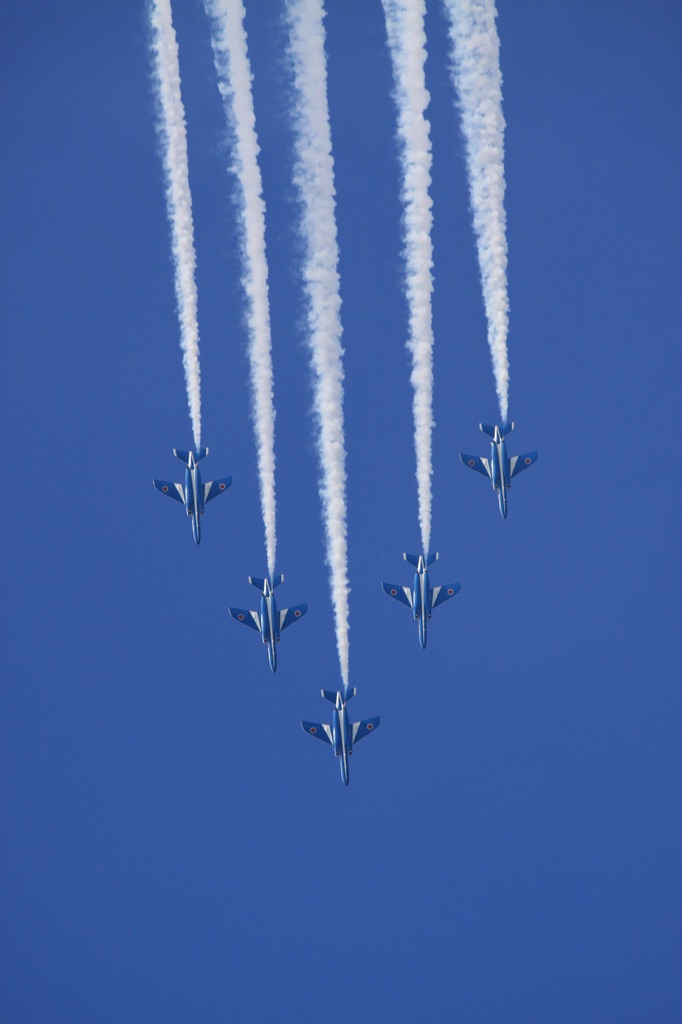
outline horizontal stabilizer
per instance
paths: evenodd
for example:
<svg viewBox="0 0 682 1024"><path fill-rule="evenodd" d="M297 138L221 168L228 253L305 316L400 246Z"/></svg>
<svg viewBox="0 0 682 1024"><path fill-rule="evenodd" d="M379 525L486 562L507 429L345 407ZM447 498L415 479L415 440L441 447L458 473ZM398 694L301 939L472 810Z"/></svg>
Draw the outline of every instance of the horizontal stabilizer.
<svg viewBox="0 0 682 1024"><path fill-rule="evenodd" d="M228 611L230 615L234 620L242 623L260 632L261 628L260 619L257 612L238 608L229 607Z"/></svg>
<svg viewBox="0 0 682 1024"><path fill-rule="evenodd" d="M232 482L232 477L231 476L211 482L204 483L204 502L206 503L212 500L214 497L223 492L231 486Z"/></svg>
<svg viewBox="0 0 682 1024"><path fill-rule="evenodd" d="M490 463L488 459L475 456L463 453L460 453L460 458L463 464L490 478L491 478L491 474Z"/></svg>
<svg viewBox="0 0 682 1024"><path fill-rule="evenodd" d="M480 423L479 426L480 430L489 436L494 439L495 435L495 426ZM500 433L502 437L507 436L514 428L515 424L513 422L503 425L500 429Z"/></svg>
<svg viewBox="0 0 682 1024"><path fill-rule="evenodd" d="M319 739L328 744L332 745L332 735L330 726L326 724L302 721L300 722L305 732Z"/></svg>
<svg viewBox="0 0 682 1024"><path fill-rule="evenodd" d="M247 580L263 594L265 590L265 579L256 577L249 576ZM271 589L273 590L284 581L284 575L282 574L272 576Z"/></svg>
<svg viewBox="0 0 682 1024"><path fill-rule="evenodd" d="M158 491L184 504L185 499L183 486L181 484L153 479L153 484Z"/></svg>
<svg viewBox="0 0 682 1024"><path fill-rule="evenodd" d="M410 588L383 582L382 585L383 590L390 596L412 609L412 597Z"/></svg>
<svg viewBox="0 0 682 1024"><path fill-rule="evenodd" d="M510 459L510 479L517 475L538 460L538 452L536 451L517 456L515 456Z"/></svg>
<svg viewBox="0 0 682 1024"><path fill-rule="evenodd" d="M189 464L189 452L181 449L173 449L173 454L184 463L187 465ZM195 462L198 462L208 455L209 449L206 447L198 450L195 454Z"/></svg>
<svg viewBox="0 0 682 1024"><path fill-rule="evenodd" d="M432 610L449 599L457 594L461 588L461 583L458 582L433 588L432 595Z"/></svg>
<svg viewBox="0 0 682 1024"><path fill-rule="evenodd" d="M303 617L306 613L308 609L308 603L304 603L288 609L279 610L280 624L280 631L286 629L289 625Z"/></svg>
<svg viewBox="0 0 682 1024"><path fill-rule="evenodd" d="M380 723L380 716L375 716L375 717L352 724L352 745L358 742L365 736L376 730Z"/></svg>
<svg viewBox="0 0 682 1024"><path fill-rule="evenodd" d="M403 559L416 568L418 568L419 560L421 556L407 553L403 553ZM434 553L430 553L425 556L424 560L427 567L434 563L439 557L438 551Z"/></svg>
<svg viewBox="0 0 682 1024"><path fill-rule="evenodd" d="M326 699L335 705L336 704L337 692L335 691L327 691L323 689L321 691L321 695Z"/></svg>

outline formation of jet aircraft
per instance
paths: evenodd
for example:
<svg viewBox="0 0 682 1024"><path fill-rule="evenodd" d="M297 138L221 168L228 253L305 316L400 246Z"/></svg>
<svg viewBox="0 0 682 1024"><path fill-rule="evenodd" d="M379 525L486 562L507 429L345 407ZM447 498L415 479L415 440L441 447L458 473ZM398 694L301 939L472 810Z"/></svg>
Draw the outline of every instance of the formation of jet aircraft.
<svg viewBox="0 0 682 1024"><path fill-rule="evenodd" d="M205 447L196 452L173 449L173 454L186 465L185 484L176 483L154 479L153 484L162 493L184 504L187 515L192 517L192 529L195 542L199 545L201 537L201 517L204 513L206 504L232 485L232 476L203 484L198 464L208 453L209 449Z"/></svg>
<svg viewBox="0 0 682 1024"><path fill-rule="evenodd" d="M508 506L508 492L513 478L536 461L538 457L538 451L531 452L509 458L506 448L505 438L514 428L515 424L512 422L501 427L479 424L479 428L492 439L489 459L460 453L460 457L463 463L483 475L487 475L491 481L493 489L497 492L500 512L503 518L507 518Z"/></svg>
<svg viewBox="0 0 682 1024"><path fill-rule="evenodd" d="M375 730L380 725L380 716L353 723L350 722L347 712L347 702L356 695L356 688L351 688L346 693L321 690L322 696L334 705L332 725L321 723L302 721L301 724L304 731L332 746L336 757L340 758L340 768L342 780L347 787L349 783L349 758L353 752L353 745Z"/></svg>
<svg viewBox="0 0 682 1024"><path fill-rule="evenodd" d="M249 582L261 592L261 603L260 612L230 607L228 612L232 618L260 632L263 644L268 645L268 656L270 667L274 673L277 668L277 644L280 640L280 633L294 622L298 621L308 611L308 604L304 603L288 609L278 610L273 590L283 582L284 575L273 575L272 580L253 577L249 577Z"/></svg>
<svg viewBox="0 0 682 1024"><path fill-rule="evenodd" d="M461 587L459 582L432 587L429 578L429 567L440 557L437 552L417 555L404 553L403 557L415 570L412 587L382 582L382 587L388 595L410 608L414 619L419 625L419 641L423 650L427 645L427 623L434 609L458 593ZM306 614L309 605L305 603L279 610L273 593L285 578L280 574L269 578L249 577L249 581L261 594L260 611L229 607L230 616L260 633L263 644L267 645L270 668L274 673L277 668L277 645L282 631ZM300 722L304 731L330 745L340 760L341 777L346 787L349 782L349 761L354 745L380 725L380 716L353 723L348 719L347 702L357 693L355 688L341 691L321 691L323 697L335 705L331 725L305 721ZM208 453L208 448L201 448L197 452L174 449L174 455L186 465L184 484L153 479L153 484L162 493L184 504L187 515L191 517L194 540L199 545L201 537L201 519L207 503L231 486L233 477L226 477L203 484L198 464ZM497 494L501 516L506 519L508 508L508 492L513 478L538 459L538 451L510 457L506 449L505 437L515 428L513 421L501 427L479 424L480 429L491 438L490 458L459 454L463 463L489 478Z"/></svg>
<svg viewBox="0 0 682 1024"><path fill-rule="evenodd" d="M403 554L403 558L416 569L414 576L412 588L384 582L382 586L387 594L411 609L415 620L419 622L419 641L424 650L427 643L427 623L434 609L458 593L461 588L461 582L431 588L428 569L438 558L437 552L424 555Z"/></svg>

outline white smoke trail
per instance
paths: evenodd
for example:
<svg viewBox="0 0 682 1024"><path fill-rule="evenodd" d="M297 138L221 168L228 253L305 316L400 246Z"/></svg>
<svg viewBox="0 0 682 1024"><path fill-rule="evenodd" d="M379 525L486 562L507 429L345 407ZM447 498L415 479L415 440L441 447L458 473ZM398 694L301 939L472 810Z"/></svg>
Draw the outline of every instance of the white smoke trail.
<svg viewBox="0 0 682 1024"><path fill-rule="evenodd" d="M349 686L349 620L347 555L345 446L343 412L343 379L338 261L333 164L327 93L323 0L286 0L290 37L289 54L294 74L296 101L293 115L296 155L295 181L300 207L301 231L305 246L303 274L307 294L308 340L314 372L314 405L320 428L318 447L322 476L320 484L339 660L344 688Z"/></svg>
<svg viewBox="0 0 682 1024"><path fill-rule="evenodd" d="M499 60L499 39L495 25L496 9L494 0L444 0L450 23L451 55L451 76L458 95L465 141L470 194L485 308L488 325L488 341L491 352L501 419L506 423L508 414L509 371L507 345L509 308L506 271L507 267L504 161L504 119L502 111L502 79Z"/></svg>
<svg viewBox="0 0 682 1024"><path fill-rule="evenodd" d="M242 284L246 294L254 429L256 436L262 515L264 525L268 572L273 577L276 557L276 520L273 377L268 286L268 270L265 247L265 207L258 156L260 150L257 139L245 25L243 0L204 0L212 25L212 42L220 90L234 141L234 154L232 167L240 186L240 204L242 265Z"/></svg>
<svg viewBox="0 0 682 1024"><path fill-rule="evenodd" d="M407 346L412 355L413 412L415 428L416 470L422 550L425 554L429 551L431 520L433 349L431 298L433 289L432 274L432 204L429 194L431 163L430 125L424 113L430 100L425 83L426 38L424 30L425 0L383 0L389 47L392 59L398 120L398 134L401 144L402 194L404 209L404 258L406 269L406 285L409 314L409 335Z"/></svg>
<svg viewBox="0 0 682 1024"><path fill-rule="evenodd" d="M162 144L168 219L171 227L172 249L175 268L175 285L186 385L196 451L201 447L201 410L198 324L197 319L197 292L195 280L196 259L194 241L191 194L189 184L186 130L183 102L181 98L178 47L172 20L170 0L152 0L150 12L155 81L159 106L157 130Z"/></svg>

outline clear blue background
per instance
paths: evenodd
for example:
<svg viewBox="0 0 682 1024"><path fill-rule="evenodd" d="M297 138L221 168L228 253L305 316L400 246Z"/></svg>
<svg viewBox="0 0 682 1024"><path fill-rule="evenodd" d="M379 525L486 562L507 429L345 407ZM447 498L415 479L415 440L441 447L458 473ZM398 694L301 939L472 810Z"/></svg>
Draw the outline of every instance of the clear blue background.
<svg viewBox="0 0 682 1024"><path fill-rule="evenodd" d="M382 714L381 730L355 753L348 791L328 750L304 737L297 722L329 712L318 691L339 681L317 488L318 471L299 270L281 2L250 2L247 19L266 200L277 411L278 557L282 604L310 601L307 619L283 637L276 677L256 637L228 619L227 604L256 605L246 575L265 573L229 160L204 11L196 0L175 3L196 226L206 475L234 474L232 491L209 507L199 550L181 511L152 490L151 476L182 478L170 449L192 443L179 348L143 2L5 4L0 18L4 497L3 681L0 704L1 1016L4 1024L358 1021L554 1024L679 1022L682 1012L680 953L679 389L681 261L680 5L659 0L500 0L507 147L512 453L538 447L541 460L513 489L506 523L488 486L460 465L458 451L487 451L477 422L497 419L442 6L429 2L427 71L433 139L435 394L433 548L442 553L432 582L463 581L458 598L435 613L426 653L406 612L381 594L380 581L410 582L401 552L419 548L391 74L379 0L330 0L327 28L345 338L351 665L357 715Z"/></svg>

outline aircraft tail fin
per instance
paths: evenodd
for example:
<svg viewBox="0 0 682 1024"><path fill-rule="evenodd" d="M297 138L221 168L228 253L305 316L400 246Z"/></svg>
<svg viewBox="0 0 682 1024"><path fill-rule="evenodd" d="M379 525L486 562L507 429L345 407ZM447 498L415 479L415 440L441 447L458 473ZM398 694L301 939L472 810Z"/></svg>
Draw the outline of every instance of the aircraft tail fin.
<svg viewBox="0 0 682 1024"><path fill-rule="evenodd" d="M416 568L418 568L419 562L421 556L407 553L402 554L407 562ZM439 558L439 552L430 553L425 556L424 560L427 567L434 563Z"/></svg>
<svg viewBox="0 0 682 1024"><path fill-rule="evenodd" d="M493 439L495 438L495 426L493 425L479 423L479 429ZM515 425L513 421L502 425L500 429L500 433L502 437L506 436L513 430Z"/></svg>
<svg viewBox="0 0 682 1024"><path fill-rule="evenodd" d="M337 697L337 691L329 691L322 689L321 693L323 697L335 705ZM346 702L356 695L356 688L349 688L343 695L345 703Z"/></svg>
<svg viewBox="0 0 682 1024"><path fill-rule="evenodd" d="M173 454L187 466L189 463L189 451L178 449L173 449ZM201 460L208 454L209 450L206 446L198 450L195 454L195 463Z"/></svg>
<svg viewBox="0 0 682 1024"><path fill-rule="evenodd" d="M262 578L249 576L248 579L251 584L262 593L265 591L265 579ZM271 586L273 590L284 581L284 574L273 575Z"/></svg>

